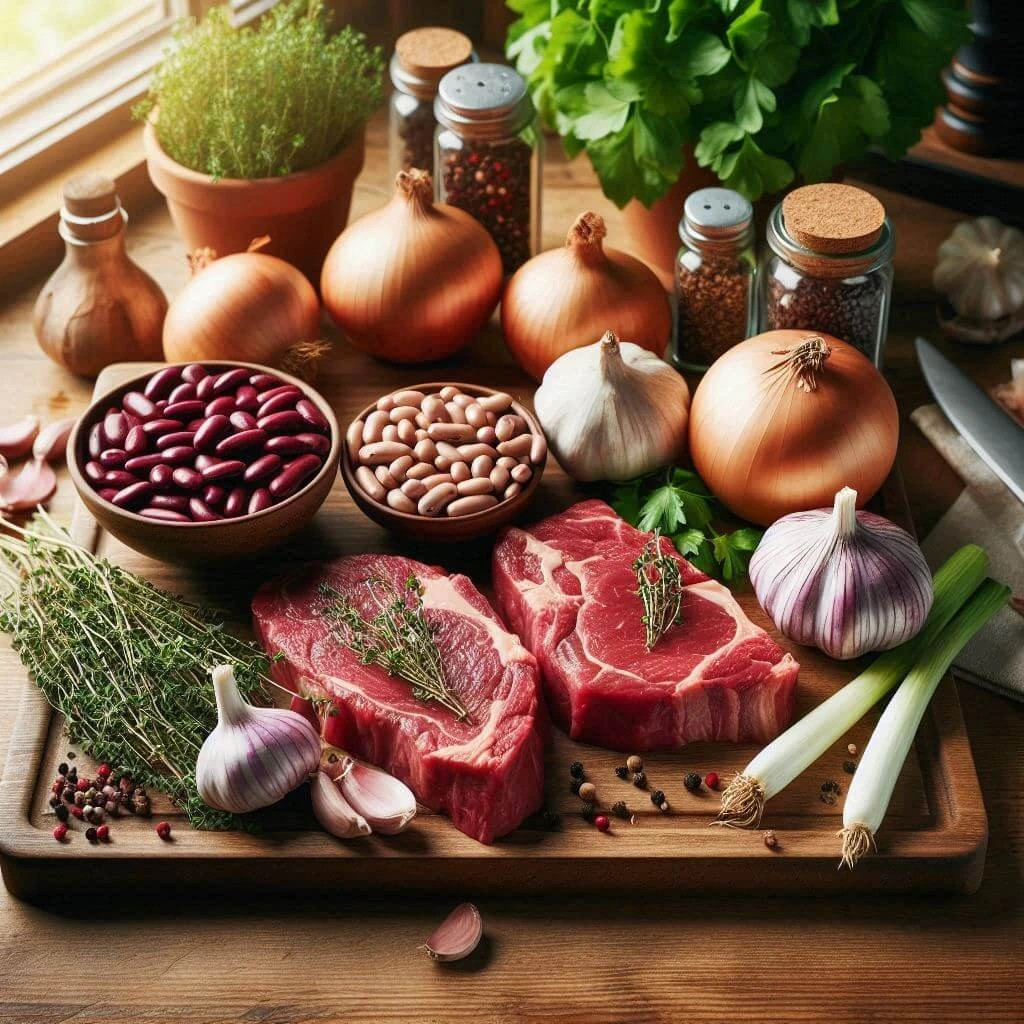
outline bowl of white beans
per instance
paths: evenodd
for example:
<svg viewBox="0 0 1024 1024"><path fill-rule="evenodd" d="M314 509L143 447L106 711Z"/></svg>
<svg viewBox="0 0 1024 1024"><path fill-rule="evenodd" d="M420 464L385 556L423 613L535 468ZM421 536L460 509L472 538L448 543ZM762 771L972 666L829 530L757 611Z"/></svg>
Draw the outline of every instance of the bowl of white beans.
<svg viewBox="0 0 1024 1024"><path fill-rule="evenodd" d="M409 386L384 395L365 409L348 426L341 462L343 479L357 507L380 525L409 538L442 542L462 541L491 533L517 516L528 504L539 483L547 458L547 443L542 429L532 412L507 393L472 384L435 382Z"/></svg>

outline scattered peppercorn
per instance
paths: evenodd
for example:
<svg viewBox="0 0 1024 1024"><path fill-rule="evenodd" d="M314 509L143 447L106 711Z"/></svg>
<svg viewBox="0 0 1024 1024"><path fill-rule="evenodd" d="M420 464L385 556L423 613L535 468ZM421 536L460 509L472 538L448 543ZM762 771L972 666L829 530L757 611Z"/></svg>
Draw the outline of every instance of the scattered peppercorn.
<svg viewBox="0 0 1024 1024"><path fill-rule="evenodd" d="M67 776L69 770L69 766L66 762L62 762L58 767L58 773L62 776Z"/></svg>
<svg viewBox="0 0 1024 1024"><path fill-rule="evenodd" d="M68 833L69 829L66 823L61 822L53 828L52 835L57 842L63 842Z"/></svg>
<svg viewBox="0 0 1024 1024"><path fill-rule="evenodd" d="M97 828L91 826L85 830L85 838L90 842L96 842L98 838L97 833Z"/></svg>
<svg viewBox="0 0 1024 1024"><path fill-rule="evenodd" d="M625 802L620 800L614 803L611 808L612 813L617 817L628 820L630 816L630 812Z"/></svg>
<svg viewBox="0 0 1024 1024"><path fill-rule="evenodd" d="M856 756L858 749L855 743L849 743L847 747L847 752L852 756Z"/></svg>
<svg viewBox="0 0 1024 1024"><path fill-rule="evenodd" d="M74 800L74 805L80 808L85 807L87 800L84 792L79 791L75 793Z"/></svg>
<svg viewBox="0 0 1024 1024"><path fill-rule="evenodd" d="M570 779L569 790L574 795L579 795L580 789L583 783L580 779Z"/></svg>
<svg viewBox="0 0 1024 1024"><path fill-rule="evenodd" d="M661 804L665 802L665 795L663 791L659 789L652 791L650 797L652 803L656 806L660 807Z"/></svg>
<svg viewBox="0 0 1024 1024"><path fill-rule="evenodd" d="M842 791L840 784L834 780L828 779L822 785L819 797L822 802L829 806L835 805L838 797Z"/></svg>
<svg viewBox="0 0 1024 1024"><path fill-rule="evenodd" d="M63 804L59 804L55 809L55 814L58 820L63 823L67 822L70 815L67 806Z"/></svg>
<svg viewBox="0 0 1024 1024"><path fill-rule="evenodd" d="M83 793L87 791L91 788L91 781L87 778L82 778L77 781L76 786L76 790Z"/></svg>
<svg viewBox="0 0 1024 1024"><path fill-rule="evenodd" d="M610 819L605 815L601 814L596 816L594 819L594 826L601 832L607 832L610 827Z"/></svg>
<svg viewBox="0 0 1024 1024"><path fill-rule="evenodd" d="M773 849L777 847L778 843L776 833L772 830L768 830L763 833L763 840L766 847Z"/></svg>
<svg viewBox="0 0 1024 1024"><path fill-rule="evenodd" d="M642 771L643 767L643 763L642 758L638 755L634 754L629 756L626 763L629 772L634 773Z"/></svg>
<svg viewBox="0 0 1024 1024"><path fill-rule="evenodd" d="M106 841L109 836L109 825L104 824L97 827L96 831L97 837L100 841Z"/></svg>
<svg viewBox="0 0 1024 1024"><path fill-rule="evenodd" d="M74 760L76 756L76 754L72 751L68 751L66 755L67 759L70 760Z"/></svg>
<svg viewBox="0 0 1024 1024"><path fill-rule="evenodd" d="M578 760L571 763L569 767L570 777L581 780L585 778L584 765Z"/></svg>
<svg viewBox="0 0 1024 1024"><path fill-rule="evenodd" d="M165 821L161 821L156 826L155 830L158 836L163 840L169 840L171 835L171 826L169 822Z"/></svg>
<svg viewBox="0 0 1024 1024"><path fill-rule="evenodd" d="M696 772L690 772L685 775L684 780L684 787L692 793L698 793L701 789L702 783L701 776Z"/></svg>
<svg viewBox="0 0 1024 1024"><path fill-rule="evenodd" d="M108 778L112 771L111 767L105 763L100 765L97 771L97 775L104 780Z"/></svg>
<svg viewBox="0 0 1024 1024"><path fill-rule="evenodd" d="M76 805L72 805L69 809L70 814L74 817L81 820L84 816L82 808Z"/></svg>
<svg viewBox="0 0 1024 1024"><path fill-rule="evenodd" d="M719 785L719 775L715 772L709 772L704 777L704 785L710 790L717 790Z"/></svg>
<svg viewBox="0 0 1024 1024"><path fill-rule="evenodd" d="M668 813L670 809L670 806L667 800L664 800L658 805L658 809L663 813Z"/></svg>
<svg viewBox="0 0 1024 1024"><path fill-rule="evenodd" d="M633 785L639 788L645 788L647 784L647 779L645 773L642 771L633 772L632 781Z"/></svg>
<svg viewBox="0 0 1024 1024"><path fill-rule="evenodd" d="M856 764L849 760L843 762L843 771L849 774L853 775L856 769Z"/></svg>
<svg viewBox="0 0 1024 1024"><path fill-rule="evenodd" d="M58 806L62 806L60 798L55 795L49 799L48 803L51 808L55 810Z"/></svg>
<svg viewBox="0 0 1024 1024"><path fill-rule="evenodd" d="M580 814L583 819L589 823L592 823L597 813L596 805L592 803L585 803L580 810Z"/></svg>
<svg viewBox="0 0 1024 1024"><path fill-rule="evenodd" d="M585 782L580 785L578 794L581 799L587 802L593 802L596 798L596 788L592 782Z"/></svg>
<svg viewBox="0 0 1024 1024"><path fill-rule="evenodd" d="M615 773L618 778L624 781L628 779L630 773L627 765L620 765L615 768Z"/></svg>
<svg viewBox="0 0 1024 1024"><path fill-rule="evenodd" d="M541 811L539 816L542 824L548 831L556 831L560 829L561 825L561 816L556 812L546 809Z"/></svg>

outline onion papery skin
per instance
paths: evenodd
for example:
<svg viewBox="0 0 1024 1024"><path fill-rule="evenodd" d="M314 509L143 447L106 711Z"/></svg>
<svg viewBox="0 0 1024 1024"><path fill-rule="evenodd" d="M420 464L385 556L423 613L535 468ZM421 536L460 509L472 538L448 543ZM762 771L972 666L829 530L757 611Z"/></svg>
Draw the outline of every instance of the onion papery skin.
<svg viewBox="0 0 1024 1024"><path fill-rule="evenodd" d="M230 255L200 264L193 276L169 307L163 329L164 358L169 362L190 362L210 360L237 360L281 368L292 347L316 340L320 332L320 305L314 288L300 271L285 261L263 253L252 251Z"/></svg>
<svg viewBox="0 0 1024 1024"><path fill-rule="evenodd" d="M756 524L769 525L786 514L829 506L838 490L847 485L857 491L860 508L878 491L894 465L898 441L898 409L890 388L875 366L853 346L831 336L808 331L780 330L757 335L733 347L715 362L697 387L690 411L690 450L695 468L713 492L733 513ZM788 372L770 372L786 356L780 355L817 336L832 349L817 377L815 390L801 390Z"/></svg>
<svg viewBox="0 0 1024 1024"><path fill-rule="evenodd" d="M326 257L321 278L321 291L327 312L356 348L385 361L403 364L417 364L445 358L467 345L477 335L496 308L501 295L503 272L499 250L486 230L473 217L458 208L433 201L429 174L421 171L399 172L394 197L384 206L351 224L337 239Z"/></svg>
<svg viewBox="0 0 1024 1024"><path fill-rule="evenodd" d="M539 254L521 267L508 282L502 301L502 328L506 343L522 368L536 380L541 380L549 366L561 355L570 350L595 343L609 330L659 356L663 356L671 336L671 309L668 297L656 275L638 259L618 250L602 246L606 226L600 215L584 212L569 231L565 246Z"/></svg>

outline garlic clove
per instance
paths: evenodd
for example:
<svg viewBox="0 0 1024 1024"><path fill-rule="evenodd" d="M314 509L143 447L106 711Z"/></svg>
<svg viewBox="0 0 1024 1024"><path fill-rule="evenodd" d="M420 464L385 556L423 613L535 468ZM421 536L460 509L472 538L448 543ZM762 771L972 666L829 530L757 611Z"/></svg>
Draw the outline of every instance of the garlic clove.
<svg viewBox="0 0 1024 1024"><path fill-rule="evenodd" d="M17 474L7 473L0 478L0 510L11 512L29 511L48 501L55 492L57 485L56 475L49 464L41 460L33 459L25 464Z"/></svg>
<svg viewBox="0 0 1024 1024"><path fill-rule="evenodd" d="M455 961L468 957L477 947L483 935L482 919L478 909L473 903L465 902L456 907L426 941L424 947L431 958L440 961Z"/></svg>
<svg viewBox="0 0 1024 1024"><path fill-rule="evenodd" d="M241 697L231 665L220 665L212 673L218 708L218 724L203 743L196 765L196 781L199 795L209 807L238 814L250 812L274 804L296 788L318 768L321 748L320 737L310 723L299 714L285 709L253 707Z"/></svg>
<svg viewBox="0 0 1024 1024"><path fill-rule="evenodd" d="M49 462L58 462L65 457L68 439L76 422L76 418L69 417L47 425L37 434L32 447L33 458Z"/></svg>
<svg viewBox="0 0 1024 1024"><path fill-rule="evenodd" d="M31 450L33 442L39 431L40 422L37 416L29 415L18 421L0 428L0 455L9 460L13 460L24 456Z"/></svg>
<svg viewBox="0 0 1024 1024"><path fill-rule="evenodd" d="M358 813L345 798L336 780L323 770L318 770L311 780L311 797L314 814L321 826L332 835L343 839L354 838L371 834L372 830L370 825L363 816Z"/></svg>
<svg viewBox="0 0 1024 1024"><path fill-rule="evenodd" d="M398 834L404 830L415 817L417 808L414 794L404 783L381 769L346 758L340 763L340 768L333 764L327 773L334 777L338 787L350 805L367 821L374 832L386 835Z"/></svg>

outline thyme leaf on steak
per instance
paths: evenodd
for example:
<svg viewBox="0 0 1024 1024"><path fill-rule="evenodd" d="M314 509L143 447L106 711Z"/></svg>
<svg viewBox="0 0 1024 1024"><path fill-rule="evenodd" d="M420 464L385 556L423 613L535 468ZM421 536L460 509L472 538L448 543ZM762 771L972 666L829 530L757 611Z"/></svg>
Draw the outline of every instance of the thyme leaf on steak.
<svg viewBox="0 0 1024 1024"><path fill-rule="evenodd" d="M669 628L681 622L681 602L683 589L678 564L673 557L661 551L660 546L661 533L656 530L634 563L638 586L637 593L645 609L641 621L645 628L645 639L647 650L651 651Z"/></svg>
<svg viewBox="0 0 1024 1024"><path fill-rule="evenodd" d="M409 576L401 592L391 581L372 575L364 581L375 614L367 620L347 595L326 583L320 585L318 593L329 599L324 614L336 624L338 636L345 647L358 655L364 665L376 664L384 668L389 675L402 678L412 686L413 697L425 703L434 702L446 708L462 721L469 721L468 710L447 685L442 658L434 638L434 630L423 615L422 584L415 576Z"/></svg>

